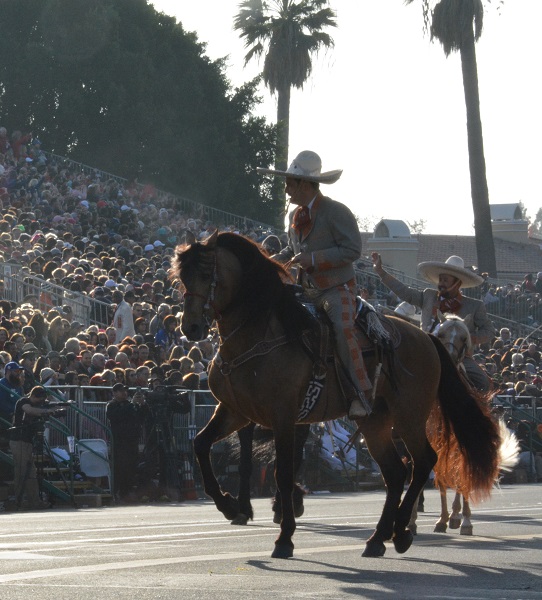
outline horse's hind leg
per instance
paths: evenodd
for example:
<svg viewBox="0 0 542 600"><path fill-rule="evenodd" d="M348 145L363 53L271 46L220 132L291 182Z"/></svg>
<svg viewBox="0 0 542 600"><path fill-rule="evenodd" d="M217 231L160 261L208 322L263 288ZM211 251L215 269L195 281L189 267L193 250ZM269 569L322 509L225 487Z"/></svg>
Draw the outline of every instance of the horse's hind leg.
<svg viewBox="0 0 542 600"><path fill-rule="evenodd" d="M460 517L461 509L461 494L456 491L455 494L454 499L452 503L452 512L450 518L449 525L450 529L459 529L461 524L461 515Z"/></svg>
<svg viewBox="0 0 542 600"><path fill-rule="evenodd" d="M446 487L439 485L439 491L441 503L441 513L439 519L436 523L434 528L434 532L439 533L446 533L448 524L450 517L448 510L447 501L447 494ZM451 522L450 525L451 528Z"/></svg>
<svg viewBox="0 0 542 600"><path fill-rule="evenodd" d="M426 483L429 476L436 462L436 454L430 445L424 433L420 435L408 434L405 432L403 439L412 458L412 478L407 490L398 508L394 524L393 541L396 551L400 553L406 552L411 545L413 540L412 532L406 527L409 523L414 505Z"/></svg>
<svg viewBox="0 0 542 600"><path fill-rule="evenodd" d="M246 525L249 519L252 520L254 516L250 495L250 487L252 471L252 461L253 437L255 425L253 422L238 431L240 446L239 479L239 491L238 495L239 511L238 515L232 520L232 525Z"/></svg>
<svg viewBox="0 0 542 600"><path fill-rule="evenodd" d="M231 413L220 403L205 428L200 431L194 441L194 449L202 475L205 493L213 499L217 508L227 519L231 520L235 518L239 512L239 502L228 493L223 493L214 474L210 458L210 451L213 444L245 426L249 422L243 417Z"/></svg>
<svg viewBox="0 0 542 600"><path fill-rule="evenodd" d="M473 528L472 523L470 519L471 513L470 505L467 498L463 495L463 518L460 529L460 535L473 535Z"/></svg>
<svg viewBox="0 0 542 600"><path fill-rule="evenodd" d="M407 472L406 466L402 461L391 438L391 424L388 419L379 423L373 417L369 417L363 432L370 453L379 466L386 485L386 497L382 513L375 530L366 543L366 547L361 556L366 557L378 557L383 556L386 550L384 542L392 538L394 531L394 524L404 488ZM410 508L409 519L413 506L413 502Z"/></svg>

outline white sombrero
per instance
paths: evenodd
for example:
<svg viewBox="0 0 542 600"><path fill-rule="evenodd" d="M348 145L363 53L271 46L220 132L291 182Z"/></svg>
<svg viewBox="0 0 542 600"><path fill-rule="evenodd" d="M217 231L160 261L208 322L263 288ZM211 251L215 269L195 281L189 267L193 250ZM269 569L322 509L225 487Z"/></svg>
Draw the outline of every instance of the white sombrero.
<svg viewBox="0 0 542 600"><path fill-rule="evenodd" d="M418 274L428 281L433 283L438 284L440 274L445 274L450 275L461 280L462 284L461 288L466 288L475 287L483 283L484 279L473 271L464 267L464 262L462 258L454 255L449 257L444 263L435 261L423 262L418 265Z"/></svg>
<svg viewBox="0 0 542 600"><path fill-rule="evenodd" d="M286 171L262 168L257 168L257 171L262 174L268 174L286 177L292 177L298 179L327 184L335 183L342 176L342 170L335 170L322 173L322 163L319 155L311 151L302 151L292 162Z"/></svg>
<svg viewBox="0 0 542 600"><path fill-rule="evenodd" d="M416 313L416 308L411 304L405 301L398 304L394 310L395 315L401 316L407 320L415 322L419 324L421 319L421 315Z"/></svg>

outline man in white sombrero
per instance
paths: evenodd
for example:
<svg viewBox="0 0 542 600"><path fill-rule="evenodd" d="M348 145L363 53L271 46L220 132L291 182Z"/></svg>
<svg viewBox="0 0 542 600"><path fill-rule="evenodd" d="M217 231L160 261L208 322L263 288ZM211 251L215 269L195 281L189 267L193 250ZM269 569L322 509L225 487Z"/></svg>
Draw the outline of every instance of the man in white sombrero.
<svg viewBox="0 0 542 600"><path fill-rule="evenodd" d="M475 287L483 283L484 279L473 271L465 268L463 259L458 256L451 256L444 262L431 261L418 264L418 274L427 281L436 284L437 289L428 288L422 291L405 285L384 270L379 253L373 252L372 257L374 269L384 284L402 300L421 308L421 318L420 327L427 332L434 332L439 322L438 312L455 314L463 319L469 315L473 317L467 322L473 345L490 343L495 336L495 329L488 317L483 301L461 295L461 289ZM473 359L469 355L463 361L468 377L475 387L482 390L487 389L488 382L487 377Z"/></svg>
<svg viewBox="0 0 542 600"><path fill-rule="evenodd" d="M285 177L289 202L298 206L289 216L288 245L272 258L284 263L289 262L298 268L298 279L310 300L318 307L326 311L333 325L337 352L353 386L353 397L349 398L349 417L358 418L368 415L371 411L369 400L372 386L364 366L362 354L354 334L354 323L356 307L356 289L353 263L361 257L361 237L355 217L346 206L323 195L319 188L320 184L333 184L341 177L342 170L322 172L321 158L313 151L302 151L292 162L286 171L258 168L259 173Z"/></svg>

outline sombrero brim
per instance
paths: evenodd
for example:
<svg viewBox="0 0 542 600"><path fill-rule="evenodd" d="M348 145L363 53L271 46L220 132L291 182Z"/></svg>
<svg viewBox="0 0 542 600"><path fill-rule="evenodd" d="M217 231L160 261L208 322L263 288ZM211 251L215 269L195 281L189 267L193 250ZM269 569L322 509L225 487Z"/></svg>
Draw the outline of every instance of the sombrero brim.
<svg viewBox="0 0 542 600"><path fill-rule="evenodd" d="M335 170L322 173L319 175L303 175L286 171L283 171L258 167L256 172L266 175L274 175L282 177L291 177L297 179L326 184L333 184L341 177L343 170Z"/></svg>
<svg viewBox="0 0 542 600"><path fill-rule="evenodd" d="M461 280L462 284L461 288L466 288L475 287L482 284L484 280L482 277L467 269L450 265L442 262L423 262L418 265L418 274L428 281L433 283L438 284L440 274L448 274Z"/></svg>

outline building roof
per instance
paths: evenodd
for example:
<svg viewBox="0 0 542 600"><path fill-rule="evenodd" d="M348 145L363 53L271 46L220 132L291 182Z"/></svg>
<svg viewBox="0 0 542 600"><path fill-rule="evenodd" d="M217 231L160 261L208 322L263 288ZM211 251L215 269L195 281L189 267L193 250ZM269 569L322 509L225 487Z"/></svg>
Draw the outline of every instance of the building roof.
<svg viewBox="0 0 542 600"><path fill-rule="evenodd" d="M374 237L379 238L395 238L399 237L410 238L411 234L410 230L406 223L402 220L382 219L376 226L374 232Z"/></svg>
<svg viewBox="0 0 542 600"><path fill-rule="evenodd" d="M491 204L490 209L491 221L504 221L525 220L519 203L510 203L506 204Z"/></svg>
<svg viewBox="0 0 542 600"><path fill-rule="evenodd" d="M536 273L542 270L542 247L535 243L517 243L494 237L497 271L501 280L521 281L526 273ZM412 234L412 238L418 240L418 251L417 262L432 261L444 261L452 255L457 255L463 258L465 266L477 266L477 254L474 236L433 235L421 234ZM363 255L366 259L367 241L375 236L371 232L362 232L363 248Z"/></svg>

